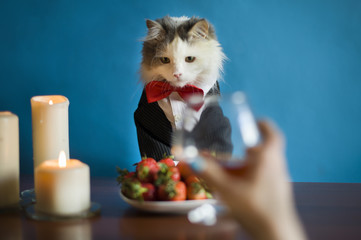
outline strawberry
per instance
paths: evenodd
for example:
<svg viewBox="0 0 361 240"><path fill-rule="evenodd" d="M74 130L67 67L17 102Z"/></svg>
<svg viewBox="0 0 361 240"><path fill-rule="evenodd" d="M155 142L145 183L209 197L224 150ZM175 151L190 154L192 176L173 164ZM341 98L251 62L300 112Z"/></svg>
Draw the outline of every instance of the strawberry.
<svg viewBox="0 0 361 240"><path fill-rule="evenodd" d="M194 175L194 174L189 165L183 161L179 161L178 165L177 166L178 170L179 169L181 176L183 179L187 179L188 176L193 175Z"/></svg>
<svg viewBox="0 0 361 240"><path fill-rule="evenodd" d="M193 175L189 175L186 179L185 181L187 185L190 185L192 183L200 183L201 181L197 176Z"/></svg>
<svg viewBox="0 0 361 240"><path fill-rule="evenodd" d="M177 182L170 179L167 183L163 184L158 187L157 196L158 199L164 201L181 201L186 200L186 186L184 182L180 181Z"/></svg>
<svg viewBox="0 0 361 240"><path fill-rule="evenodd" d="M131 178L126 178L122 183L121 191L127 198L143 201L154 201L156 197L156 189L154 185L150 183L142 183L137 179L133 177Z"/></svg>
<svg viewBox="0 0 361 240"><path fill-rule="evenodd" d="M169 177L167 177L168 170L168 166L164 163L162 163L158 162L157 165L158 163L159 170L156 175L155 175L153 180L155 185L158 186L168 181Z"/></svg>
<svg viewBox="0 0 361 240"><path fill-rule="evenodd" d="M150 158L146 157L143 157L140 162L139 162L133 165L136 165L136 169L137 173L139 169L142 165L146 164L151 165L155 165L157 163L155 159L148 157Z"/></svg>
<svg viewBox="0 0 361 240"><path fill-rule="evenodd" d="M116 168L119 175L117 178L118 185L119 184L121 184L125 179L134 177L135 173L136 172L130 172L126 169L121 169L118 167Z"/></svg>
<svg viewBox="0 0 361 240"><path fill-rule="evenodd" d="M163 163L167 165L169 167L174 167L175 165L173 158L175 157L171 156L165 156L164 158L159 161L159 163Z"/></svg>
<svg viewBox="0 0 361 240"><path fill-rule="evenodd" d="M128 178L123 180L121 188L122 193L127 197L131 199L142 200L143 200L143 193L147 192L148 191L147 188L143 187L141 183L138 179L134 178Z"/></svg>
<svg viewBox="0 0 361 240"><path fill-rule="evenodd" d="M173 201L181 201L186 200L186 186L184 182L180 181L176 182L174 187L175 191L175 195L174 196L170 195L170 200Z"/></svg>
<svg viewBox="0 0 361 240"><path fill-rule="evenodd" d="M136 169L137 176L140 181L144 183L148 182L149 183L153 182L160 168L157 163L153 158L145 158L137 164Z"/></svg>
<svg viewBox="0 0 361 240"><path fill-rule="evenodd" d="M210 199L213 198L212 194L210 193L208 188L206 184L203 179L201 179L198 177L194 175L189 175L186 180L187 188L187 199L190 200Z"/></svg>
<svg viewBox="0 0 361 240"><path fill-rule="evenodd" d="M156 189L154 185L150 183L142 183L141 186L147 189L147 191L143 192L142 196L145 201L154 201L156 198Z"/></svg>
<svg viewBox="0 0 361 240"><path fill-rule="evenodd" d="M163 201L167 201L168 199L168 194L166 190L167 186L166 188L166 184L164 184L160 185L157 189L157 194L156 192L157 200Z"/></svg>
<svg viewBox="0 0 361 240"><path fill-rule="evenodd" d="M179 169L175 167L169 167L164 163L157 162L160 168L160 169L157 174L154 181L154 184L157 186L167 183L169 180L178 181L181 179Z"/></svg>
<svg viewBox="0 0 361 240"><path fill-rule="evenodd" d="M173 181L180 181L181 177L179 169L176 167L170 167L168 170L169 174L168 174Z"/></svg>
<svg viewBox="0 0 361 240"><path fill-rule="evenodd" d="M196 200L207 199L207 193L205 189L203 187L200 182L192 182L188 185L187 186L187 199L190 200Z"/></svg>

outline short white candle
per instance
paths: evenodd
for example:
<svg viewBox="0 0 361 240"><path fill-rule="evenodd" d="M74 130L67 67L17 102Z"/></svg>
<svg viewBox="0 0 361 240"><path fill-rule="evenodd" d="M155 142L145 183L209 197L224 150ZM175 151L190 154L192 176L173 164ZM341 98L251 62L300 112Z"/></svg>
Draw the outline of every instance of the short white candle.
<svg viewBox="0 0 361 240"><path fill-rule="evenodd" d="M48 96L36 96L31 98L32 119L33 137L33 149L34 169L44 161L57 158L60 151L64 150L66 154L67 158L69 158L69 143L68 112L69 102L66 97L58 95L50 95Z"/></svg>
<svg viewBox="0 0 361 240"><path fill-rule="evenodd" d="M46 213L52 215L67 216L76 215L89 209L90 205L90 173L88 165L78 160L74 159L66 160L65 154L63 151L57 160L49 160L45 161L38 166L35 171L35 188L36 200L35 209L40 212Z"/></svg>
<svg viewBox="0 0 361 240"><path fill-rule="evenodd" d="M17 204L19 201L19 122L18 117L10 112L0 112L0 208L6 207Z"/></svg>

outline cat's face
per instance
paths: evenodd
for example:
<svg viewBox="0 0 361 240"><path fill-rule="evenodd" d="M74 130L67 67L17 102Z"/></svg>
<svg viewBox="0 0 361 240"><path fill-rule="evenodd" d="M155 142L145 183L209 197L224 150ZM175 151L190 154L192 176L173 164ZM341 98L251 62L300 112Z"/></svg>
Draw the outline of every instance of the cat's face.
<svg viewBox="0 0 361 240"><path fill-rule="evenodd" d="M193 84L197 86L213 84L219 77L220 71L222 71L222 64L225 57L219 44L216 39L213 28L206 20L194 18L174 18L166 17L155 21L147 20L148 34L144 41L142 53L143 57L141 68L142 77L145 83L156 80L160 81L164 80L168 82L173 86L182 87L187 84Z"/></svg>

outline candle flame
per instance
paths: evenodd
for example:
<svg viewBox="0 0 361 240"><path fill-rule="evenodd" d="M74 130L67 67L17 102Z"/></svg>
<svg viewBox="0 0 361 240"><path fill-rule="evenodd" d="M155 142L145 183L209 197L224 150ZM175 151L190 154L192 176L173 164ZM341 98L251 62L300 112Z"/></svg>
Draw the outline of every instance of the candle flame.
<svg viewBox="0 0 361 240"><path fill-rule="evenodd" d="M62 151L59 153L58 164L60 168L65 168L66 166L66 155L64 151Z"/></svg>
<svg viewBox="0 0 361 240"><path fill-rule="evenodd" d="M53 101L51 99L49 102L49 105L53 105Z"/></svg>

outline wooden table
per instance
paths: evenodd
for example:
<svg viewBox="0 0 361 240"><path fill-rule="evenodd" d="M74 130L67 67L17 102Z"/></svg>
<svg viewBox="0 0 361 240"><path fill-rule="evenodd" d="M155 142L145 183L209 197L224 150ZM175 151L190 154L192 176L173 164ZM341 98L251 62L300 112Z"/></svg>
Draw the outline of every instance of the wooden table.
<svg viewBox="0 0 361 240"><path fill-rule="evenodd" d="M242 230L234 220L226 215L219 216L216 226L208 226L191 224L185 215L163 214L155 214L145 213L134 209L121 200L118 193L118 187L114 179L93 178L92 183L92 201L102 204L102 211L100 216L94 218L65 223L36 221L27 219L22 212L0 214L0 239L49 239L53 240L60 239L64 240L81 239L100 239L104 240L113 239L169 239L173 240L194 239L248 239ZM327 183L294 183L297 206L308 235L310 239L320 240L325 239L361 239L361 184ZM33 178L21 176L21 190L33 188Z"/></svg>

